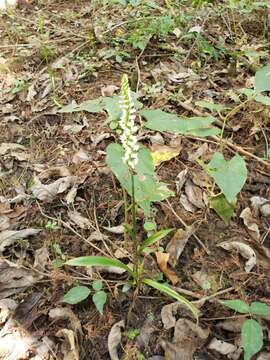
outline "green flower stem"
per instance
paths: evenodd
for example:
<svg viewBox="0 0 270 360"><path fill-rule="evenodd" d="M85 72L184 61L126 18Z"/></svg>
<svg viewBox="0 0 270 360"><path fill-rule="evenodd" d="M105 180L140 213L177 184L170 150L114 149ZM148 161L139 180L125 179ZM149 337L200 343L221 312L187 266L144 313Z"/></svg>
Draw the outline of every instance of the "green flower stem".
<svg viewBox="0 0 270 360"><path fill-rule="evenodd" d="M131 235L133 246L134 244L135 262L135 273L136 277L138 277L139 267L139 246L137 238L136 219L136 209L135 192L135 188L134 173L132 173L131 176L132 189L131 190L131 199L132 203L131 205L132 225Z"/></svg>

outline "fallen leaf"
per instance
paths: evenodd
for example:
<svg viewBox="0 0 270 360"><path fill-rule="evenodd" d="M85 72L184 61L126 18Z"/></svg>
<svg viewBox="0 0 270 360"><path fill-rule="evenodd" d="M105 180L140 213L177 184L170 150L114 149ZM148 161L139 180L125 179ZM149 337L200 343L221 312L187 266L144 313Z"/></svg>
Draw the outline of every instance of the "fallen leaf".
<svg viewBox="0 0 270 360"><path fill-rule="evenodd" d="M119 226L109 227L102 227L106 230L111 233L116 234L123 234L125 231L125 229L123 225L117 225Z"/></svg>
<svg viewBox="0 0 270 360"><path fill-rule="evenodd" d="M0 300L14 294L16 294L35 284L39 280L42 278L42 275L37 273L33 271L20 266L7 260L0 260Z"/></svg>
<svg viewBox="0 0 270 360"><path fill-rule="evenodd" d="M261 352L257 358L257 360L270 360L270 352L262 352L262 354Z"/></svg>
<svg viewBox="0 0 270 360"><path fill-rule="evenodd" d="M224 330L229 331L236 333L240 333L241 331L242 326L244 321L245 321L245 318L238 318L236 319L232 319L234 320L229 319L222 321L219 322L215 325L219 328Z"/></svg>
<svg viewBox="0 0 270 360"><path fill-rule="evenodd" d="M248 260L245 265L245 270L246 272L250 272L256 264L256 255L253 249L248 245L244 243L236 241L226 241L216 245L228 251L237 250L241 255L243 257Z"/></svg>
<svg viewBox="0 0 270 360"><path fill-rule="evenodd" d="M161 312L161 318L165 329L167 330L171 328L175 327L176 321L176 320L175 316L180 305L180 303L179 302L175 302L166 305L162 307Z"/></svg>
<svg viewBox="0 0 270 360"><path fill-rule="evenodd" d="M56 196L66 191L66 190L74 185L78 177L74 176L68 176L66 177L60 178L55 181L54 182L47 185L41 183L39 179L37 178L34 179L34 184L30 189L34 197L38 199L39 200L46 202L50 202L54 201Z"/></svg>
<svg viewBox="0 0 270 360"><path fill-rule="evenodd" d="M117 349L121 341L121 329L125 327L125 323L124 320L122 320L113 325L110 331L108 338L108 348L111 360L119 360L118 353Z"/></svg>
<svg viewBox="0 0 270 360"><path fill-rule="evenodd" d="M178 156L180 152L180 146L170 146L157 144L153 144L150 149L150 150L154 165L157 167L158 166L163 162L169 161L170 160Z"/></svg>
<svg viewBox="0 0 270 360"><path fill-rule="evenodd" d="M20 150L24 151L28 149L27 148L19 144L15 143L1 143L0 146L0 156L2 156L6 154L7 152L16 150Z"/></svg>
<svg viewBox="0 0 270 360"><path fill-rule="evenodd" d="M4 215L0 215L0 231L1 231L9 229L10 225L10 218L8 216ZM1 237L1 232L0 235Z"/></svg>
<svg viewBox="0 0 270 360"><path fill-rule="evenodd" d="M184 170L183 170L178 174L176 178L177 178L176 184L177 194L179 194L183 187L188 177L188 170L186 169Z"/></svg>
<svg viewBox="0 0 270 360"><path fill-rule="evenodd" d="M203 198L203 192L200 187L197 186L193 184L194 183L190 180L187 180L185 184L185 192L190 203L191 203L195 206L200 209L204 209L205 208L205 204Z"/></svg>
<svg viewBox="0 0 270 360"><path fill-rule="evenodd" d="M86 239L89 241L101 241L109 239L107 238L109 237L103 234L98 230L97 230L93 232L92 232L90 236Z"/></svg>
<svg viewBox="0 0 270 360"><path fill-rule="evenodd" d="M200 270L191 275L192 279L204 290L207 290L211 288L211 282L208 273L204 270Z"/></svg>
<svg viewBox="0 0 270 360"><path fill-rule="evenodd" d="M8 299L1 299L0 302L0 325L6 322L6 321L15 310L18 305L16 301L12 299L6 298Z"/></svg>
<svg viewBox="0 0 270 360"><path fill-rule="evenodd" d="M33 323L33 321L37 319L42 313L43 312L37 310L39 303L42 298L43 294L40 292L31 292L30 294L26 296L22 302L17 306L13 316L13 319L25 329L28 329Z"/></svg>
<svg viewBox="0 0 270 360"><path fill-rule="evenodd" d="M57 337L61 337L65 338L65 343L64 341L61 345L61 351L63 356L63 360L79 360L79 347L76 340L76 337L73 330L67 329L60 329L56 334Z"/></svg>
<svg viewBox="0 0 270 360"><path fill-rule="evenodd" d="M206 341L209 335L209 329L203 329L194 323L187 319L179 319L176 323L175 327L173 343L163 342L162 345L165 351L165 359L172 360L177 360L182 359L189 360L193 360L193 356L196 350L203 345Z"/></svg>
<svg viewBox="0 0 270 360"><path fill-rule="evenodd" d="M153 320L147 318L147 319L143 325L140 329L140 333L137 337L136 340L136 344L141 351L143 351L148 347L151 336L156 329L154 325L153 324Z"/></svg>
<svg viewBox="0 0 270 360"><path fill-rule="evenodd" d="M82 330L80 321L70 308L64 307L57 307L59 308L54 308L49 311L49 317L54 320L56 321L63 320L68 320L70 321L71 329L76 333L82 334Z"/></svg>
<svg viewBox="0 0 270 360"><path fill-rule="evenodd" d="M41 231L43 231L41 229L37 229L27 228L29 229L17 230L5 230L0 233L0 253L3 253L7 247L11 245L18 240L26 238L37 234Z"/></svg>
<svg viewBox="0 0 270 360"><path fill-rule="evenodd" d="M172 283L174 285L176 285L179 281L178 277L175 273L175 272L168 268L168 263L170 255L167 253L157 252L155 253L158 265L160 269L165 275Z"/></svg>
<svg viewBox="0 0 270 360"><path fill-rule="evenodd" d="M104 98L106 96L111 97L119 88L120 87L113 85L108 85L106 86L101 88L101 93Z"/></svg>
<svg viewBox="0 0 270 360"><path fill-rule="evenodd" d="M213 338L207 347L208 349L217 351L219 353L223 355L227 355L237 350L237 347L234 345L230 343L220 340L216 339L218 338Z"/></svg>
<svg viewBox="0 0 270 360"><path fill-rule="evenodd" d="M100 142L111 137L112 135L109 133L103 133L99 134L91 136L92 143L92 147L96 147Z"/></svg>
<svg viewBox="0 0 270 360"><path fill-rule="evenodd" d="M75 164L78 164L89 160L90 158L87 152L82 148L80 148L80 150L75 153L72 158L72 162Z"/></svg>
<svg viewBox="0 0 270 360"><path fill-rule="evenodd" d="M191 212L191 213L195 213L197 210L197 208L190 202L185 194L181 194L180 199L180 204L183 206L185 210Z"/></svg>
<svg viewBox="0 0 270 360"><path fill-rule="evenodd" d="M260 232L257 224L252 215L251 211L249 207L247 207L241 212L240 217L241 218L242 218L246 227L248 228L249 232L254 239L258 241L260 238Z"/></svg>
<svg viewBox="0 0 270 360"><path fill-rule="evenodd" d="M45 245L39 249L38 248L35 252L34 268L40 271L44 271L49 260L49 253L47 248Z"/></svg>
<svg viewBox="0 0 270 360"><path fill-rule="evenodd" d="M193 233L194 230L192 226L187 228L185 229L187 230L179 229L177 230L170 241L166 247L166 252L169 253L169 264L174 267L175 267L179 258L183 251L188 240Z"/></svg>
<svg viewBox="0 0 270 360"><path fill-rule="evenodd" d="M188 156L188 161L192 162L196 162L196 160L202 157L209 151L209 147L207 143L203 143L194 153L189 153Z"/></svg>
<svg viewBox="0 0 270 360"><path fill-rule="evenodd" d="M68 211L68 213L67 214L70 219L72 223L78 226L82 229L89 229L93 227L89 219L81 215L79 212L75 211Z"/></svg>
<svg viewBox="0 0 270 360"><path fill-rule="evenodd" d="M62 177L71 176L70 170L67 167L63 166L54 166L40 172L39 177L42 180L48 179L54 177L54 178L58 177Z"/></svg>

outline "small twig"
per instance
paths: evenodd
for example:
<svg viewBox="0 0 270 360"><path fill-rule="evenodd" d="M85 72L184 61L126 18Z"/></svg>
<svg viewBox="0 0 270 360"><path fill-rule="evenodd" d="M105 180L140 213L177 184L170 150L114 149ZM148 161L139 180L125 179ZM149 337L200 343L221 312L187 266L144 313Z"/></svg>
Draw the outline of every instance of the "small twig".
<svg viewBox="0 0 270 360"><path fill-rule="evenodd" d="M195 302L197 304L204 303L204 302L209 300L218 296L232 291L235 290L235 287L231 287L226 289L225 289L217 292L208 296L203 297L199 300Z"/></svg>

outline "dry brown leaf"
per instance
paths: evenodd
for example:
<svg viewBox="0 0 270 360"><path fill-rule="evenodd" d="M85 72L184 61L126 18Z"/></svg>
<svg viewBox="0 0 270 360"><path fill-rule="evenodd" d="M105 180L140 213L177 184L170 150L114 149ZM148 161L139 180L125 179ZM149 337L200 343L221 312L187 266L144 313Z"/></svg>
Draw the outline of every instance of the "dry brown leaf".
<svg viewBox="0 0 270 360"><path fill-rule="evenodd" d="M17 230L5 230L0 233L0 253L2 253L6 248L7 247L11 245L18 240L22 239L38 234L41 230L42 229L37 229L27 228L29 229Z"/></svg>
<svg viewBox="0 0 270 360"><path fill-rule="evenodd" d="M39 179L35 177L34 184L31 188L31 191L35 198L42 201L46 202L50 202L54 201L56 196L66 191L66 190L74 185L78 177L74 176L68 176L66 177L60 178L55 181L54 182L47 185L41 183Z"/></svg>
<svg viewBox="0 0 270 360"><path fill-rule="evenodd" d="M88 161L90 158L87 152L82 148L80 148L80 150L75 153L72 158L72 162L75 164L79 164L83 162Z"/></svg>
<svg viewBox="0 0 270 360"><path fill-rule="evenodd" d="M173 270L172 270L168 268L168 263L170 255L167 253L157 252L155 253L158 265L160 269L164 274L172 283L174 285L176 285L179 281L178 277Z"/></svg>
<svg viewBox="0 0 270 360"><path fill-rule="evenodd" d="M197 159L202 157L208 152L209 148L208 144L207 143L203 143L194 153L189 153L188 158L189 161L192 162L196 162Z"/></svg>
<svg viewBox="0 0 270 360"><path fill-rule="evenodd" d="M106 86L101 88L101 93L103 97L106 96L111 97L114 93L116 91L120 88L119 87L114 85L108 85Z"/></svg>
<svg viewBox="0 0 270 360"><path fill-rule="evenodd" d="M49 317L54 320L56 321L61 320L69 320L70 322L71 328L77 335L77 333L82 334L82 330L80 321L70 308L64 307L57 307L59 308L54 308L49 311Z"/></svg>
<svg viewBox="0 0 270 360"><path fill-rule="evenodd" d="M48 179L54 177L54 178L58 177L62 177L71 176L70 170L67 167L63 166L53 166L55 167L51 167L48 169L44 170L39 174L39 178L42 180Z"/></svg>
<svg viewBox="0 0 270 360"><path fill-rule="evenodd" d="M9 229L10 225L10 218L8 216L4 215L0 215L0 231L3 231ZM0 235L1 237L1 232Z"/></svg>
<svg viewBox="0 0 270 360"><path fill-rule="evenodd" d="M155 166L158 166L163 162L171 160L173 158L178 156L180 152L181 148L178 144L178 146L170 146L157 144L153 144L150 149L151 155L153 159L153 162Z"/></svg>
<svg viewBox="0 0 270 360"><path fill-rule="evenodd" d="M257 260L256 254L252 248L248 245L244 243L236 241L226 241L216 245L228 251L237 250L241 255L243 257L248 260L245 265L245 270L246 272L250 272L256 264L256 260Z"/></svg>
<svg viewBox="0 0 270 360"><path fill-rule="evenodd" d="M24 151L28 149L27 148L19 144L15 143L1 143L0 146L0 156L2 156L11 151L15 151L20 150Z"/></svg>
<svg viewBox="0 0 270 360"><path fill-rule="evenodd" d="M103 234L98 230L97 230L93 232L92 232L90 236L87 239L87 240L92 241L100 241L107 240L108 238L108 236Z"/></svg>
<svg viewBox="0 0 270 360"><path fill-rule="evenodd" d="M234 345L230 343L220 340L216 339L218 338L213 338L207 347L208 349L217 351L219 353L223 355L227 355L237 350L237 347Z"/></svg>
<svg viewBox="0 0 270 360"><path fill-rule="evenodd" d="M161 312L161 318L165 329L167 330L174 327L176 323L176 319L175 316L180 305L180 303L178 302L173 302L175 303L168 304L162 307Z"/></svg>
<svg viewBox="0 0 270 360"><path fill-rule="evenodd" d="M125 327L125 323L124 320L122 320L113 325L110 331L108 338L108 348L111 360L119 360L118 353L117 349L121 341L121 337L122 337L121 333L121 329Z"/></svg>
<svg viewBox="0 0 270 360"><path fill-rule="evenodd" d="M254 239L258 241L260 238L260 233L259 228L255 220L252 215L251 210L249 207L247 207L241 212L240 216L243 220L245 225L249 231L249 232Z"/></svg>
<svg viewBox="0 0 270 360"><path fill-rule="evenodd" d="M179 229L177 230L168 244L166 248L166 252L169 253L169 264L174 267L175 267L180 256L183 251L188 240L193 233L194 230L192 226L187 228L185 229L187 230Z"/></svg>
<svg viewBox="0 0 270 360"><path fill-rule="evenodd" d="M219 322L215 325L219 328L224 330L229 331L236 333L240 333L243 323L245 320L245 318L237 318L235 319L229 319L222 321Z"/></svg>
<svg viewBox="0 0 270 360"><path fill-rule="evenodd" d="M96 147L99 143L105 139L112 137L110 133L102 133L100 134L99 134L91 136L92 143L92 147Z"/></svg>
<svg viewBox="0 0 270 360"><path fill-rule="evenodd" d="M40 271L44 271L49 261L49 254L48 250L46 246L43 246L43 247L35 251L35 257L34 264L34 268Z"/></svg>
<svg viewBox="0 0 270 360"><path fill-rule="evenodd" d="M178 174L176 178L177 178L176 184L177 194L179 194L183 187L188 177L188 170L186 169L184 170L183 170Z"/></svg>
<svg viewBox="0 0 270 360"><path fill-rule="evenodd" d="M184 208L185 210L189 212L194 213L197 211L197 208L190 202L185 194L181 194L180 199L180 203Z"/></svg>
<svg viewBox="0 0 270 360"><path fill-rule="evenodd" d="M17 307L18 305L16 301L12 299L6 298L8 299L1 299L0 302L0 325L3 324L14 311Z"/></svg>
<svg viewBox="0 0 270 360"><path fill-rule="evenodd" d="M79 360L79 347L76 340L76 336L72 330L68 329L60 329L56 334L57 337L61 337L65 338L65 343L64 341L61 345L61 351L63 356L63 360Z"/></svg>
<svg viewBox="0 0 270 360"><path fill-rule="evenodd" d="M204 209L205 208L205 204L203 198L203 192L200 187L197 186L193 184L194 183L190 180L187 180L185 184L185 192L190 203L191 203L195 206L200 209Z"/></svg>
<svg viewBox="0 0 270 360"><path fill-rule="evenodd" d="M125 231L124 225L117 225L119 226L109 227L102 227L106 230L111 233L116 234L123 234Z"/></svg>
<svg viewBox="0 0 270 360"><path fill-rule="evenodd" d="M156 328L153 324L153 320L149 318L149 320L147 317L147 319L143 325L140 329L140 333L136 339L136 344L141 351L142 351L148 347L151 336L156 329Z"/></svg>
<svg viewBox="0 0 270 360"><path fill-rule="evenodd" d="M173 343L163 342L162 345L165 351L165 359L172 360L177 360L182 359L189 360L193 360L193 356L196 350L203 345L206 341L209 335L209 329L203 329L191 321L187 319L179 319L176 323L175 327Z"/></svg>
<svg viewBox="0 0 270 360"><path fill-rule="evenodd" d="M261 352L257 358L257 360L270 360L270 352L262 352L262 354Z"/></svg>
<svg viewBox="0 0 270 360"><path fill-rule="evenodd" d="M0 299L4 298L9 296L20 292L31 286L33 286L36 282L42 278L42 275L38 274L34 271L23 268L18 265L7 260L0 260Z"/></svg>
<svg viewBox="0 0 270 360"><path fill-rule="evenodd" d="M81 215L79 212L75 211L69 211L67 214L70 219L72 223L78 226L82 229L88 229L92 228L92 227L91 223L89 219Z"/></svg>

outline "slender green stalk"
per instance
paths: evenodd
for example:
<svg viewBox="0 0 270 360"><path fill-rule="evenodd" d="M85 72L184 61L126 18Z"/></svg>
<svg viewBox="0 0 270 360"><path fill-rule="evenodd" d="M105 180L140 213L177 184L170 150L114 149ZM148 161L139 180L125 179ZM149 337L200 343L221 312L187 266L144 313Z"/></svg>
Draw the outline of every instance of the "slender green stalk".
<svg viewBox="0 0 270 360"><path fill-rule="evenodd" d="M132 172L131 177L132 188L131 195L131 207L132 223L132 227L131 234L132 242L134 246L135 264L135 273L138 278L139 272L139 266L140 268L139 259L139 246L137 237L136 220L136 209L135 192L135 188L134 175Z"/></svg>

